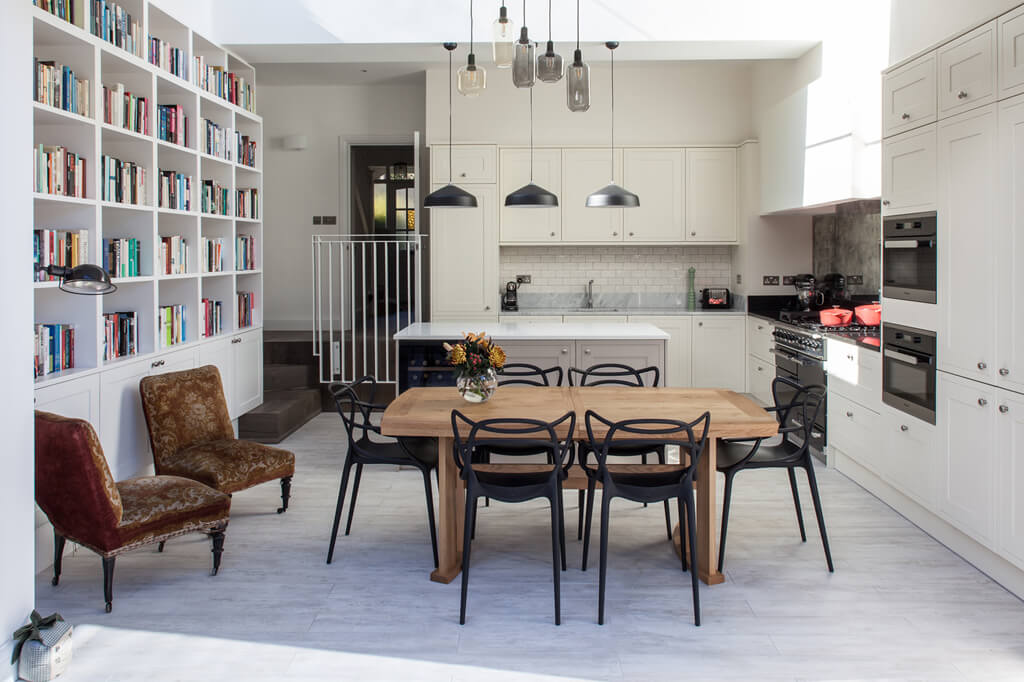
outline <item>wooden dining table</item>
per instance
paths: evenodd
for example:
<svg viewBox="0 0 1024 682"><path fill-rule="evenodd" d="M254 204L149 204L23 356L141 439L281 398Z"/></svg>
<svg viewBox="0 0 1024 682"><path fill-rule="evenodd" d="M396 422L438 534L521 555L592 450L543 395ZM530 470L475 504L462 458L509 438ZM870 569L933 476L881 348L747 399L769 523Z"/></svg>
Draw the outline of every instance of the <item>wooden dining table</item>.
<svg viewBox="0 0 1024 682"><path fill-rule="evenodd" d="M725 389L603 386L587 387L538 387L513 385L501 387L488 402L476 404L468 403L451 387L412 388L399 395L385 410L380 425L385 436L429 437L437 439L439 458L439 502L437 538L439 565L430 575L433 581L448 583L457 577L461 569L461 552L464 531L465 493L453 455L452 410L457 410L474 421L495 418L529 418L552 422L569 412L574 412L577 418L575 433L569 434L565 425L558 438L588 439L583 415L590 409L611 421L639 418L693 421L707 411L711 414L708 445L698 464L696 488L698 576L707 584L722 583L725 577L717 570L716 444L718 439L770 437L777 433L778 424L775 418L752 400L740 394ZM586 487L581 471L566 482L566 487L577 488ZM683 551L677 526L675 534L676 552ZM595 428L595 437L603 437L607 431Z"/></svg>

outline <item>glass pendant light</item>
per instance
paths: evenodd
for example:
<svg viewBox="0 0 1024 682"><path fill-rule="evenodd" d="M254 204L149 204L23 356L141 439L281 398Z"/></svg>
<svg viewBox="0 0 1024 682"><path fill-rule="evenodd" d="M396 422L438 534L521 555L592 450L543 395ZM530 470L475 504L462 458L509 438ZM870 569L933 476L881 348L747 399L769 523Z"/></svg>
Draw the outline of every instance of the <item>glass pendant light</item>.
<svg viewBox="0 0 1024 682"><path fill-rule="evenodd" d="M467 60L467 64L458 70L458 89L461 94L468 97L478 96L486 87L486 70L481 66L477 66L473 46L473 0L470 0L470 49Z"/></svg>
<svg viewBox="0 0 1024 682"><path fill-rule="evenodd" d="M549 38L546 45L546 50L543 55L539 55L537 59L537 76L541 81L550 83L559 81L563 76L563 61L561 56L555 53L552 38L552 0L549 0Z"/></svg>
<svg viewBox="0 0 1024 682"><path fill-rule="evenodd" d="M494 21L492 28L493 50L493 60L497 68L509 68L513 64L515 48L515 25L508 17L507 9L503 1L499 13L499 18Z"/></svg>
<svg viewBox="0 0 1024 682"><path fill-rule="evenodd" d="M590 106L590 71L589 66L583 62L579 39L580 29L580 23L579 0L577 0L577 40L573 63L566 69L567 91L567 102L569 110L575 112L586 112Z"/></svg>
<svg viewBox="0 0 1024 682"><path fill-rule="evenodd" d="M508 194L505 199L505 206L530 207L544 208L558 206L558 199L556 195L533 183L533 155L534 151L533 138L533 91L531 87L530 92L530 182L522 187Z"/></svg>
<svg viewBox="0 0 1024 682"><path fill-rule="evenodd" d="M586 201L586 207L639 207L639 201L638 196L615 183L614 179L609 184L589 195ZM613 41L604 43L611 53L611 154L612 168L614 174L614 51L620 43Z"/></svg>
<svg viewBox="0 0 1024 682"><path fill-rule="evenodd" d="M449 208L469 208L477 206L477 201L475 196L458 187L452 183L452 118L453 92L452 51L457 48L457 43L443 43L444 48L449 52L449 161L449 183L443 187L427 195L424 200L423 207L434 208L444 207Z"/></svg>
<svg viewBox="0 0 1024 682"><path fill-rule="evenodd" d="M519 41L515 44L515 54L512 67L513 71L513 82L516 87L523 88L528 88L533 86L535 82L535 73L536 61L535 56L536 46L529 38L526 23L526 0L523 0L523 17L524 23L521 29Z"/></svg>

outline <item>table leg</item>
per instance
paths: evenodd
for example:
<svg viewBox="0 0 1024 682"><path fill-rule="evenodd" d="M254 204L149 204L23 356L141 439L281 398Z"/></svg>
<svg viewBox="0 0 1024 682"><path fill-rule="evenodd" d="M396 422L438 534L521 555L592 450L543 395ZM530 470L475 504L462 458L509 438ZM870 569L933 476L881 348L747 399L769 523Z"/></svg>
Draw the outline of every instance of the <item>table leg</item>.
<svg viewBox="0 0 1024 682"><path fill-rule="evenodd" d="M716 473L717 443L716 438L709 438L707 447L701 458L698 468L697 477L696 504L698 556L698 575L705 583L711 585L724 582L724 577L717 569L718 552L717 547L717 496L716 491L717 477ZM685 545L681 543L680 527L677 523L673 536L674 549L678 554L685 550Z"/></svg>
<svg viewBox="0 0 1024 682"><path fill-rule="evenodd" d="M465 492L459 477L459 472L452 454L453 437L438 437L438 465L439 469L437 531L438 553L439 566L431 574L430 579L436 582L449 583L457 577L461 569L465 506Z"/></svg>

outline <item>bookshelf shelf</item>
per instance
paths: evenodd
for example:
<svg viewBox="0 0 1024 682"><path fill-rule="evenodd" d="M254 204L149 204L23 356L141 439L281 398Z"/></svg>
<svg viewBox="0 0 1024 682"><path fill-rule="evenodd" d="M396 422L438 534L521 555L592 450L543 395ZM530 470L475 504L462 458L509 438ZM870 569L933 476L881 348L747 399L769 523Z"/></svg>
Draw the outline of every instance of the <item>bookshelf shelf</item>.
<svg viewBox="0 0 1024 682"><path fill-rule="evenodd" d="M88 127L95 126L95 120L72 112L63 110L49 105L33 101L34 124L39 125L78 125Z"/></svg>
<svg viewBox="0 0 1024 682"><path fill-rule="evenodd" d="M152 213L154 209L153 206L146 204L133 204L109 201L100 201L99 204L104 208L114 209L118 210L131 211Z"/></svg>
<svg viewBox="0 0 1024 682"><path fill-rule="evenodd" d="M123 277L112 277L111 281L118 286L135 284L140 283L154 282L153 276L145 276Z"/></svg>
<svg viewBox="0 0 1024 682"><path fill-rule="evenodd" d="M192 210L184 210L165 208L156 208L157 212L162 215L166 215L181 216L193 218L200 215L198 211Z"/></svg>
<svg viewBox="0 0 1024 682"><path fill-rule="evenodd" d="M253 224L257 224L262 222L262 219L258 219L239 217L232 218L238 222Z"/></svg>
<svg viewBox="0 0 1024 682"><path fill-rule="evenodd" d="M146 144L151 144L153 140L153 136L139 133L123 128L102 122L101 127L104 134L110 133L115 136L123 136L130 139L140 141Z"/></svg>
<svg viewBox="0 0 1024 682"><path fill-rule="evenodd" d="M97 373L100 369L95 366L90 367L76 367L67 369L41 376L36 378L34 384L36 390L73 379L82 378Z"/></svg>
<svg viewBox="0 0 1024 682"><path fill-rule="evenodd" d="M35 192L33 196L36 201L78 205L89 206L96 206L96 200L89 198L81 198Z"/></svg>

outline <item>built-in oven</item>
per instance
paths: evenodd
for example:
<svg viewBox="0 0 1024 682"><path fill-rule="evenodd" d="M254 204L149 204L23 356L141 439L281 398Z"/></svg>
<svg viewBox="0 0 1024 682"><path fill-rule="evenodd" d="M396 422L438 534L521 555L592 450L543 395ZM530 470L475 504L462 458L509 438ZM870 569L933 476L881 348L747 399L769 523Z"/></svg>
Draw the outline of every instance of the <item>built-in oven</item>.
<svg viewBox="0 0 1024 682"><path fill-rule="evenodd" d="M884 323L882 334L882 391L883 402L911 415L930 423L935 424L936 386L936 337L934 332L920 329Z"/></svg>
<svg viewBox="0 0 1024 682"><path fill-rule="evenodd" d="M883 273L882 296L889 298L936 304L937 244L937 222L935 212L926 213L887 217L883 223Z"/></svg>

